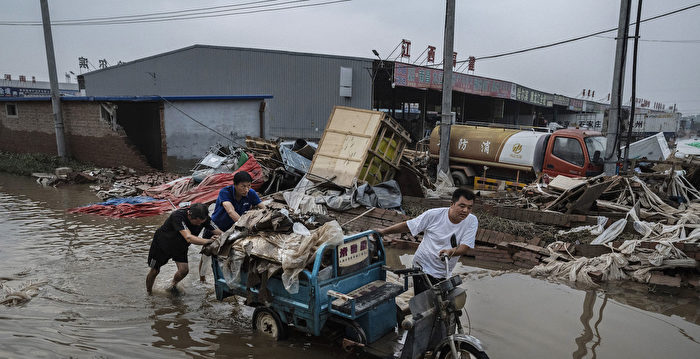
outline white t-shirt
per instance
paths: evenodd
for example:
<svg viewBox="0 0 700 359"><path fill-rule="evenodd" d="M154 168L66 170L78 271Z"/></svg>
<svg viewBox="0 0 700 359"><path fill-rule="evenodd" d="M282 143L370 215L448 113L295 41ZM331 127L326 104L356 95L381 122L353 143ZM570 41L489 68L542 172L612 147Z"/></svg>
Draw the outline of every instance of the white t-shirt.
<svg viewBox="0 0 700 359"><path fill-rule="evenodd" d="M474 248L478 224L476 216L470 213L467 218L457 224L452 223L448 217L448 207L431 209L427 211L415 218L407 221L408 228L414 236L424 231L423 239L415 253L413 264L418 264L422 267L424 272L436 278L446 278L445 267L444 262L440 261L439 254L440 250L452 248L451 243L451 238L454 233L458 246L464 244L471 248ZM449 264L449 272L451 273L456 264L459 259L459 255L450 259Z"/></svg>

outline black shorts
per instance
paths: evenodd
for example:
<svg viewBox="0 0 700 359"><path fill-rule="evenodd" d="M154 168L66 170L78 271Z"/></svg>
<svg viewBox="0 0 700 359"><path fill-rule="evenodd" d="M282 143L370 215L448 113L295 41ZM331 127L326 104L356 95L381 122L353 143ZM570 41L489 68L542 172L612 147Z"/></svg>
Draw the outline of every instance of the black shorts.
<svg viewBox="0 0 700 359"><path fill-rule="evenodd" d="M174 262L188 263L187 252L187 246L184 250L177 251L180 253L173 254L163 249L159 243L160 242L154 234L154 236L149 251L147 262L148 266L156 270L159 270L161 266L167 263L169 259L173 259Z"/></svg>
<svg viewBox="0 0 700 359"><path fill-rule="evenodd" d="M419 275L413 276L414 290L414 295L416 295L431 288L435 284L445 279L442 278L437 278L427 274L426 275L430 283L426 283L424 277Z"/></svg>

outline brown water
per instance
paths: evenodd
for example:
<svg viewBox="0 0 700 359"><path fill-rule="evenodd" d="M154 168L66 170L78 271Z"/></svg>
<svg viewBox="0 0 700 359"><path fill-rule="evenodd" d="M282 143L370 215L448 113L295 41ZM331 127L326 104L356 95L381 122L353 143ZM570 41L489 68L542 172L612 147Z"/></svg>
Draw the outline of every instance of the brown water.
<svg viewBox="0 0 700 359"><path fill-rule="evenodd" d="M36 297L26 304L14 307L0 306L0 357L49 357L110 358L128 357L177 358L181 357L222 358L349 358L355 356L343 352L327 339L294 334L288 340L275 343L256 335L251 328L250 318L252 310L235 302L216 301L212 284L201 284L194 269L181 285L185 292L173 297L165 289L175 270L172 262L163 267L152 296L145 293L146 258L152 234L165 216L140 219L112 219L88 215L67 214L64 209L99 201L85 186L43 188L28 178L0 174L0 281L13 288L28 282L46 282ZM534 357L559 358L696 357L700 349L700 302L697 291L680 291L673 293L650 292L646 286L627 284L612 285L600 291L584 291L514 273L492 277L484 270L472 268L474 272L467 277L468 305L473 334L486 344L491 358ZM190 266L196 268L198 246L190 248ZM390 251L392 263L401 252Z"/></svg>

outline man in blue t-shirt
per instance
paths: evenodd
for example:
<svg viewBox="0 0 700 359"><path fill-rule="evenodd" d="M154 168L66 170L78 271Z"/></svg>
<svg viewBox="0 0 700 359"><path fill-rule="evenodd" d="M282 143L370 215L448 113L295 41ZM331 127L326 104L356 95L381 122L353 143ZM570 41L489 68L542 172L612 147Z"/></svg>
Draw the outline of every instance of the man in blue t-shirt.
<svg viewBox="0 0 700 359"><path fill-rule="evenodd" d="M252 181L252 177L247 171L240 171L235 174L233 178L233 185L227 186L220 190L211 219L222 232L229 230L238 219L246 212L254 207L261 209L266 207L261 201L255 190L251 189ZM203 264L204 260L204 254L199 268L201 282L205 280Z"/></svg>
<svg viewBox="0 0 700 359"><path fill-rule="evenodd" d="M264 209L265 208L257 194L251 187L252 182L252 178L248 172L244 171L240 171L234 175L233 181L233 185L227 186L220 190L218 197L216 201L215 209L211 217L215 224L224 232L231 228L236 221L247 211L253 207Z"/></svg>

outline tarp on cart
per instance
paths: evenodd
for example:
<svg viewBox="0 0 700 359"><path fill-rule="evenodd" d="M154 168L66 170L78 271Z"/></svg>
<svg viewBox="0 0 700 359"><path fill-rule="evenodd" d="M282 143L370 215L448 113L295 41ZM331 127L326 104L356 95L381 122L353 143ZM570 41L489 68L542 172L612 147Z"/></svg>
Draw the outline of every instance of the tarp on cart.
<svg viewBox="0 0 700 359"><path fill-rule="evenodd" d="M294 222L292 233L260 232L247 236L243 233L249 229L234 228L226 232L222 238L223 243L227 242L225 238L232 238L236 241L227 255L219 253L225 280L230 287L240 280L240 270L244 260L247 256L265 260L260 262L262 267L256 268L256 273L265 274L268 278L281 269L283 283L286 290L293 294L298 292L298 277L307 265L313 262L316 250L324 243L336 245L342 244L344 236L343 232L337 221L331 221L312 231L299 222ZM262 212L256 211L249 211L236 223L255 223Z"/></svg>

